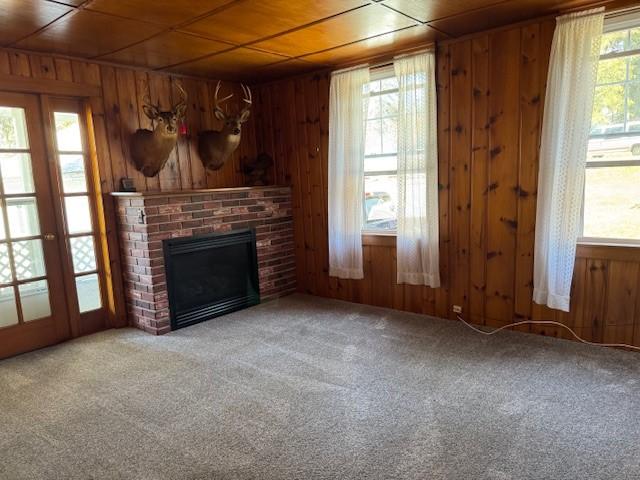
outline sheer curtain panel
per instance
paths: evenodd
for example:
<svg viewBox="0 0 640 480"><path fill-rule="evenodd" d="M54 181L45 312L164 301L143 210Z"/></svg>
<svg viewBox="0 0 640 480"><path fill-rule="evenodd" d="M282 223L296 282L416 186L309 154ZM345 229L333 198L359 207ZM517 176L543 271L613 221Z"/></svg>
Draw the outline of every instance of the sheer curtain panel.
<svg viewBox="0 0 640 480"><path fill-rule="evenodd" d="M587 150L605 9L600 8L558 17L552 45L547 85L540 155L536 220L533 300L537 303L569 312L571 287L577 240L580 229Z"/></svg>
<svg viewBox="0 0 640 480"><path fill-rule="evenodd" d="M433 51L414 55L398 57L394 60L394 67L399 87L397 174L398 184L397 225L397 283L440 287L439 264L438 184L437 126L436 103L435 58Z"/></svg>
<svg viewBox="0 0 640 480"><path fill-rule="evenodd" d="M362 208L364 176L365 128L366 113L368 106L368 85L370 78L368 66L332 73L330 88L328 187L329 275L347 279L363 279L362 244L361 232L363 224L363 212Z"/></svg>

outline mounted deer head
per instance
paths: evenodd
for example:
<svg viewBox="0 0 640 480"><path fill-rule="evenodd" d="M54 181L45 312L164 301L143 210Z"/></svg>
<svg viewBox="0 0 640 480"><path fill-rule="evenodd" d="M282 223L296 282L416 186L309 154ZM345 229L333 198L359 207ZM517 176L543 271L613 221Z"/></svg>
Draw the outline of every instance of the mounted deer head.
<svg viewBox="0 0 640 480"><path fill-rule="evenodd" d="M208 130L200 132L199 136L198 149L201 160L206 168L210 170L217 170L221 168L225 162L237 148L240 142L241 136L241 126L249 118L252 101L252 97L250 89L246 85L241 85L244 94L243 101L246 105L236 116L229 115L221 108L221 104L233 96L233 93L220 100L218 98L221 82L217 82L214 98L214 113L217 118L224 122L221 131Z"/></svg>
<svg viewBox="0 0 640 480"><path fill-rule="evenodd" d="M162 111L159 104L152 104L149 95L145 96L143 110L146 116L151 120L154 127L153 131L146 129L139 129L132 135L130 153L136 168L147 177L156 176L164 166L171 152L177 143L179 123L185 114L187 106L187 95L181 85L176 83L182 100L172 107L170 111Z"/></svg>

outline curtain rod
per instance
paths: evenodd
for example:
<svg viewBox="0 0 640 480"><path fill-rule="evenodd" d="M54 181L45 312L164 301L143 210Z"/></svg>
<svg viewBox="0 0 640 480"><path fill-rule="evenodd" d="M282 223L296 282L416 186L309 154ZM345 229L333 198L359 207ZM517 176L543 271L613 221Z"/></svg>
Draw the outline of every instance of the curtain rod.
<svg viewBox="0 0 640 480"><path fill-rule="evenodd" d="M393 66L393 61L387 61L387 62L376 64L371 66L370 69L371 70L378 70Z"/></svg>
<svg viewBox="0 0 640 480"><path fill-rule="evenodd" d="M601 15L606 11L604 5L599 7L583 10L575 11L571 11L560 15L555 18L559 21L569 20L577 18L585 18L590 16L594 16Z"/></svg>
<svg viewBox="0 0 640 480"><path fill-rule="evenodd" d="M359 64L354 66L341 69L337 70L331 72L332 75L337 74L339 74L359 69L365 68L369 68L369 64L365 63L366 64Z"/></svg>
<svg viewBox="0 0 640 480"><path fill-rule="evenodd" d="M371 70L378 70L389 67L393 66L393 60L386 60L379 63L371 64L366 63L353 66L333 71L332 74L337 74L346 72L362 68L367 68L367 67ZM394 59L403 58L414 55L430 52L434 52L436 50L432 47L427 48L423 48L423 49L394 56Z"/></svg>
<svg viewBox="0 0 640 480"><path fill-rule="evenodd" d="M640 6L633 6L631 7L623 8L611 11L611 12L605 14L605 18L612 18L620 16L624 16L637 13L640 13Z"/></svg>
<svg viewBox="0 0 640 480"><path fill-rule="evenodd" d="M404 58L419 54L431 52L435 52L435 50L432 46L427 48L423 48L415 51L404 53L394 56L392 60L387 60L370 66L370 70L376 70L385 68L393 66L393 60L402 58Z"/></svg>

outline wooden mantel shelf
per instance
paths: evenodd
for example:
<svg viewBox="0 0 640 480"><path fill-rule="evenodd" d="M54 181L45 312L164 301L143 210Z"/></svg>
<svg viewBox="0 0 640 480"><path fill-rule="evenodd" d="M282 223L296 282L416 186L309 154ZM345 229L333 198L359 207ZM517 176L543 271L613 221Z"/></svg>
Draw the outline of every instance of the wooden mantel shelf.
<svg viewBox="0 0 640 480"><path fill-rule="evenodd" d="M111 192L110 195L116 197L132 198L149 197L164 197L187 196L208 194L211 193L226 192L235 191L233 192L244 191L267 190L286 188L291 188L287 185L270 185L266 186L234 187L223 188L205 189L177 190L169 191L126 192Z"/></svg>

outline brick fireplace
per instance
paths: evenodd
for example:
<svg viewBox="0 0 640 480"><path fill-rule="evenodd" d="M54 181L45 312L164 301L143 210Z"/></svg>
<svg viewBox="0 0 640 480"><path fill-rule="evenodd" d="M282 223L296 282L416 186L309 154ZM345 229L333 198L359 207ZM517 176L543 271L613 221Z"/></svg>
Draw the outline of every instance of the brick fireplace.
<svg viewBox="0 0 640 480"><path fill-rule="evenodd" d="M120 246L129 321L131 325L157 335L164 334L171 330L162 240L195 236L248 228L255 228L258 263L259 287L262 301L276 298L295 291L295 262L291 197L290 187L276 187L270 186L171 192L125 193L113 193L117 207L120 235Z"/></svg>

